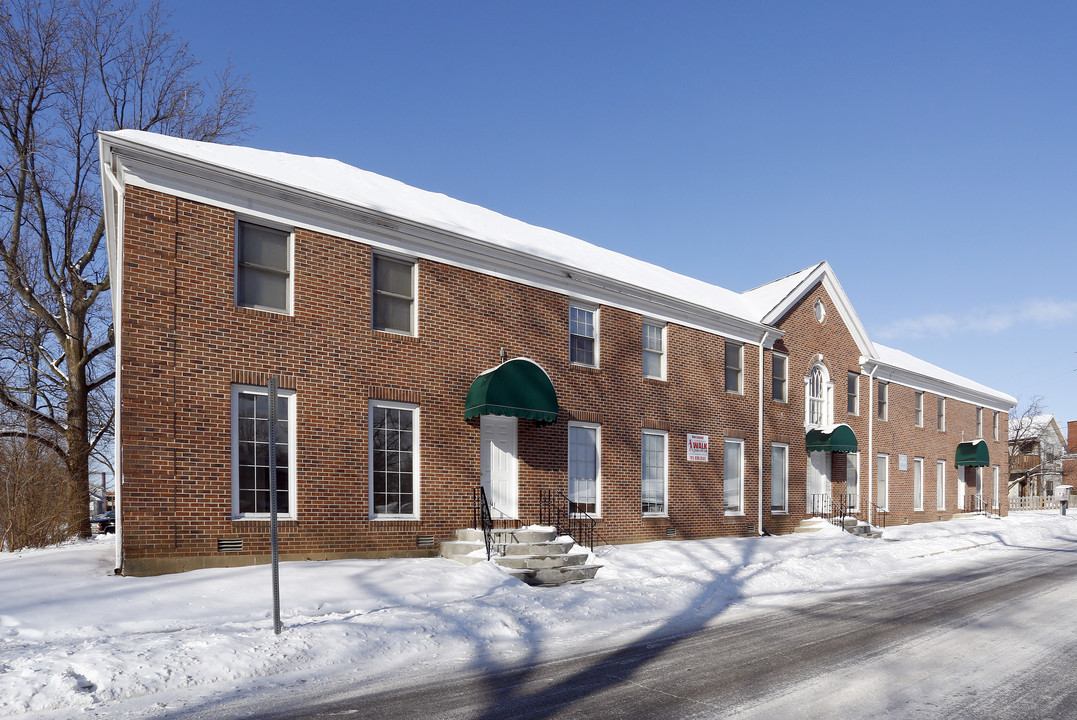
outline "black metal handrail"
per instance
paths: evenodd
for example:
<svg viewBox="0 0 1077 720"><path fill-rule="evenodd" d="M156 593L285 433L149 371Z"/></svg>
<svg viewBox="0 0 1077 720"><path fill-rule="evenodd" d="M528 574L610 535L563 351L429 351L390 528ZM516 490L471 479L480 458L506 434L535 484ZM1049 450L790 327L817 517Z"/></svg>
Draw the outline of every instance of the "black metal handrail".
<svg viewBox="0 0 1077 720"><path fill-rule="evenodd" d="M881 517L882 522L881 526L885 531L887 517L889 513L889 510L882 507L875 503L868 501L874 511L873 515L876 517Z"/></svg>
<svg viewBox="0 0 1077 720"><path fill-rule="evenodd" d="M493 521L484 487L480 485L473 490L473 525L483 531L487 557L488 561L491 557Z"/></svg>
<svg viewBox="0 0 1077 720"><path fill-rule="evenodd" d="M809 498L807 514L823 518L845 530L846 519L856 507L850 503L856 496L852 495L811 494Z"/></svg>
<svg viewBox="0 0 1077 720"><path fill-rule="evenodd" d="M593 551L595 531L597 521L587 513L573 508L574 503L562 492L547 488L541 488L539 496L539 524L554 526L558 534L571 536L576 543Z"/></svg>
<svg viewBox="0 0 1077 720"><path fill-rule="evenodd" d="M974 494L968 497L971 501L971 506L970 511L973 513L978 513L987 514L987 508L985 495L981 494Z"/></svg>

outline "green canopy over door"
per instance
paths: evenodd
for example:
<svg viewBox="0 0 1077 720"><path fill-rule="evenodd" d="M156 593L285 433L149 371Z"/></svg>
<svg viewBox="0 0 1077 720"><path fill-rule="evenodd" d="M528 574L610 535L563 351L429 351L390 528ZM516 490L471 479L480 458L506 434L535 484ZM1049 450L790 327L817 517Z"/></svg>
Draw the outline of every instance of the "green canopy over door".
<svg viewBox="0 0 1077 720"><path fill-rule="evenodd" d="M502 415L534 420L540 423L554 423L558 417L559 407L556 392L550 379L541 366L527 358L515 358L482 373L471 384L465 400L465 419L485 415Z"/></svg>
<svg viewBox="0 0 1077 720"><path fill-rule="evenodd" d="M851 427L845 424L839 424L828 429L820 428L809 430L806 435L806 448L808 452L834 452L849 453L858 451L857 440Z"/></svg>
<svg viewBox="0 0 1077 720"><path fill-rule="evenodd" d="M982 438L981 440L961 442L956 448L955 466L988 466L990 463L989 452L987 444Z"/></svg>

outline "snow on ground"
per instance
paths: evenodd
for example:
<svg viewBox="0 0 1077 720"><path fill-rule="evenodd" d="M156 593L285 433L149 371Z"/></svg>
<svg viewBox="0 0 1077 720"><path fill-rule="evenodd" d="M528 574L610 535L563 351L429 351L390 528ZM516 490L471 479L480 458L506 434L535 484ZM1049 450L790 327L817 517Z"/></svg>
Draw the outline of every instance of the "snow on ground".
<svg viewBox="0 0 1077 720"><path fill-rule="evenodd" d="M806 600L821 592L896 583L912 575L961 563L974 554L1077 538L1077 517L1046 511L1014 514L1002 519L981 518L886 529L885 541L862 539L837 530L778 537L659 542L596 548L596 560L605 566L591 582L554 588L531 588L486 562L467 567L441 558L282 563L280 575L284 633L275 637L272 628L269 566L203 570L150 578L112 576L114 550L112 536L19 553L0 553L0 716L80 712L105 715L114 704L149 716L181 697L181 703L264 683L287 685L345 677L369 686L454 671L502 668L615 645L654 634L691 632L744 610Z"/></svg>

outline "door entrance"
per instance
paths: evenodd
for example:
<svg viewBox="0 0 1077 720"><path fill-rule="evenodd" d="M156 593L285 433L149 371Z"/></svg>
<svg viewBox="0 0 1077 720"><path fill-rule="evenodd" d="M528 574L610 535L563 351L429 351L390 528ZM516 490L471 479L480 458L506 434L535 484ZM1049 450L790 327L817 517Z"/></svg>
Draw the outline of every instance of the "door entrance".
<svg viewBox="0 0 1077 720"><path fill-rule="evenodd" d="M516 519L518 514L517 500L518 494L517 418L497 415L482 415L480 420L481 464L481 482L490 504L491 518L496 519Z"/></svg>
<svg viewBox="0 0 1077 720"><path fill-rule="evenodd" d="M831 511L830 504L831 478L831 452L809 452L809 462L807 470L807 514L827 513Z"/></svg>
<svg viewBox="0 0 1077 720"><path fill-rule="evenodd" d="M958 473L957 504L958 510L964 510L965 506L966 472L968 467L960 466Z"/></svg>

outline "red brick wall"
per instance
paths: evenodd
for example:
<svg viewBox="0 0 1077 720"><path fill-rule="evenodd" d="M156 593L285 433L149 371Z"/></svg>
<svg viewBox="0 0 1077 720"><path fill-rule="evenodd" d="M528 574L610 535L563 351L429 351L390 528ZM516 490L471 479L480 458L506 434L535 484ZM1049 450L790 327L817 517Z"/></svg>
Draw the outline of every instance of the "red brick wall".
<svg viewBox="0 0 1077 720"><path fill-rule="evenodd" d="M520 520L536 521L538 488L566 489L567 423L573 419L601 422L602 502L599 535L614 542L664 538L670 525L680 538L747 534L756 518L757 347L745 346L744 394L728 394L723 389L724 339L685 327L669 325L666 382L641 378L641 316L611 307L599 308L600 369L570 365L567 336L569 297L434 262L418 261L418 337L408 337L370 330L370 247L298 228L294 240L294 316L235 307L233 300L233 213L134 187L126 194L121 362L124 571L138 573L262 560L268 552L267 523L231 519L230 388L233 381L263 383L272 371L297 392L297 519L280 523L283 558L426 554L415 547L417 534L444 540L471 521L470 496L479 479L479 422L463 419L463 399L476 374L498 363L502 347L510 357L527 356L544 366L558 391L563 413L553 425L519 422ZM367 400L395 398L416 401L420 406L421 520L369 520ZM641 428L669 428L669 518L640 518ZM725 436L745 437L745 516L724 516L722 440ZM708 434L711 442L709 463L686 462L686 433ZM217 553L217 539L243 539L241 555Z"/></svg>

